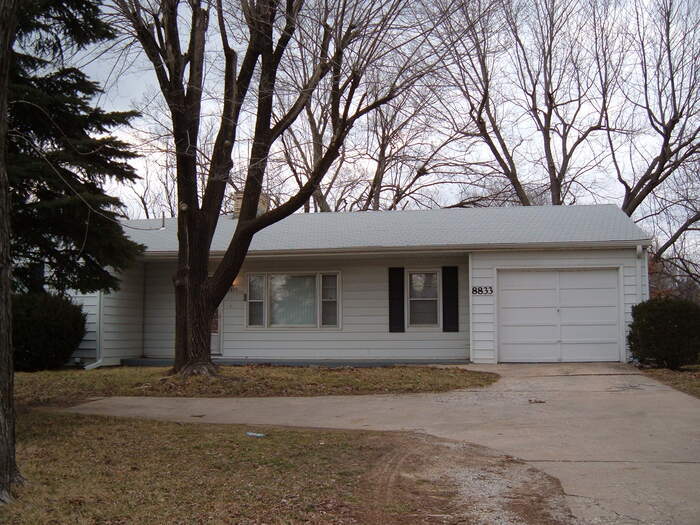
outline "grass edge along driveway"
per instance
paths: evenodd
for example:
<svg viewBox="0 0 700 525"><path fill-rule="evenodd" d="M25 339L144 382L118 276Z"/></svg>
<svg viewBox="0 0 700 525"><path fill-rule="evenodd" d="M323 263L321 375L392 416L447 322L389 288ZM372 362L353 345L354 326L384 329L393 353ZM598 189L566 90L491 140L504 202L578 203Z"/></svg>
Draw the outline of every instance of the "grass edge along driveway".
<svg viewBox="0 0 700 525"><path fill-rule="evenodd" d="M676 371L667 369L644 369L643 372L647 375L667 385L697 398L700 398L700 365L691 365Z"/></svg>
<svg viewBox="0 0 700 525"><path fill-rule="evenodd" d="M168 367L113 367L87 371L73 369L15 374L15 400L18 406L68 406L95 397L126 396L192 397L258 397L386 394L442 392L453 390L486 387L499 379L497 374L472 371L454 367L407 366L373 367L345 367L337 368L315 367L247 366L221 366L219 378L194 377L184 380L174 376L167 376Z"/></svg>

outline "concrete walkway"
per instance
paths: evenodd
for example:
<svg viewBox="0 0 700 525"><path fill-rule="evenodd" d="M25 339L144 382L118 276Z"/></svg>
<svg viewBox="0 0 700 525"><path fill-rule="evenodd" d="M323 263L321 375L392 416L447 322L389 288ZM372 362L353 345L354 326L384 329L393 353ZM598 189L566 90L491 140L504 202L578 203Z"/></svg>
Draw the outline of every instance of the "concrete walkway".
<svg viewBox="0 0 700 525"><path fill-rule="evenodd" d="M118 397L97 400L69 409L74 413L153 418L183 422L233 423L311 427L415 431L480 444L520 458L561 480L574 514L586 523L700 525L700 400L671 389L639 373L634 368L618 364L555 364L551 365L469 365L465 368L498 372L503 379L486 389L434 394L320 397L310 398L203 399Z"/></svg>

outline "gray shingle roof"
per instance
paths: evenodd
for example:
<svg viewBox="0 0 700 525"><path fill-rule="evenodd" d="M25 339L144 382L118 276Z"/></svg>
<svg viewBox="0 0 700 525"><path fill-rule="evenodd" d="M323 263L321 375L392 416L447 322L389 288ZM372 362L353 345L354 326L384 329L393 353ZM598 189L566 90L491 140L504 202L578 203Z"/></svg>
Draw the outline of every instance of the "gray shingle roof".
<svg viewBox="0 0 700 525"><path fill-rule="evenodd" d="M459 248L520 247L528 245L550 245L554 247L587 244L649 244L650 237L615 205L590 205L586 206L561 206L443 209L399 211L295 214L259 232L253 240L250 253L316 251L394 250L404 248ZM160 229L161 219L124 221L125 230L131 239L147 246L147 252L165 253L177 251L176 219L165 219L165 229ZM220 219L212 245L212 253L224 251L235 229L236 219L225 215Z"/></svg>

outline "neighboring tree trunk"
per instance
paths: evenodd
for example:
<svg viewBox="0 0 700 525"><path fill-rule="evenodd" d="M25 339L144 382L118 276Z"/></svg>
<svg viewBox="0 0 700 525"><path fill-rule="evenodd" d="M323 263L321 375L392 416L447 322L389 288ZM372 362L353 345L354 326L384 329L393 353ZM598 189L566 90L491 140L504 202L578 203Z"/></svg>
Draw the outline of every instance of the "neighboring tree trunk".
<svg viewBox="0 0 700 525"><path fill-rule="evenodd" d="M9 502L11 485L21 481L15 459L15 417L13 397L13 379L14 369L13 364L11 312L10 244L10 209L9 188L6 164L7 110L8 73L11 47L14 36L15 17L17 6L17 0L0 0L0 503Z"/></svg>

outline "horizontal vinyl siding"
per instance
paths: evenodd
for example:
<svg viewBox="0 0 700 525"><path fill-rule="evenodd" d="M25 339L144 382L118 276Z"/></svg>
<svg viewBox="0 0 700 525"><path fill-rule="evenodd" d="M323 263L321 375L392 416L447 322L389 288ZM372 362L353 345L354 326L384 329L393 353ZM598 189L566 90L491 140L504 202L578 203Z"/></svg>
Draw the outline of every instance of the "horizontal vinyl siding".
<svg viewBox="0 0 700 525"><path fill-rule="evenodd" d="M468 318L466 295L467 273L467 256L445 258L396 258L358 259L353 261L328 259L303 262L297 260L286 262L255 262L246 266L243 272L328 271L340 271L341 291L341 312L342 325L339 330L263 329L245 329L245 303L243 299L246 283L244 273L235 287L227 296L224 304L223 341L223 355L227 357L259 359L465 359L468 354L467 334ZM442 266L459 266L459 301L460 331L447 333L436 329L420 329L407 328L405 332L389 332L388 285L388 267L402 267L409 269L432 268L438 269Z"/></svg>
<svg viewBox="0 0 700 525"><path fill-rule="evenodd" d="M494 286L494 296L472 296L472 306L474 313L472 320L472 331L473 343L471 359L477 362L495 362L497 353L497 332L495 303L497 295L496 268L502 269L511 268L553 269L612 267L622 267L622 300L623 318L626 334L630 322L632 306L648 293L644 288L646 269L646 259L637 260L636 249L609 250L523 251L477 252L472 254L472 279L471 286ZM641 282L643 290L637 289Z"/></svg>
<svg viewBox="0 0 700 525"><path fill-rule="evenodd" d="M70 293L70 295L74 303L80 305L83 311L86 315L86 333L78 349L73 353L72 358L78 358L85 361L93 361L96 359L99 333L98 327L100 294L96 292L88 294L82 294L78 292Z"/></svg>
<svg viewBox="0 0 700 525"><path fill-rule="evenodd" d="M102 346L100 357L111 362L120 359L138 357L143 356L143 329L144 265L139 263L120 276L120 289L112 293L102 295L102 322L100 338Z"/></svg>
<svg viewBox="0 0 700 525"><path fill-rule="evenodd" d="M354 359L466 359L468 355L467 255L462 257L420 258L384 258L366 259L328 258L303 261L298 259L267 261L256 260L246 264L235 284L222 303L223 313L221 319L222 355L229 358L294 360L319 359ZM341 329L265 329L245 327L245 303L243 299L247 284L246 272L290 272L295 271L339 271L341 287ZM443 266L459 266L459 332L449 332L433 329L409 329L402 333L390 333L388 323L388 269L392 266L402 266L406 268L439 268ZM172 280L174 265L170 263L148 263L146 267L146 284L144 350L146 357L171 357L173 353L175 313Z"/></svg>
<svg viewBox="0 0 700 525"><path fill-rule="evenodd" d="M165 357L170 358L174 356L175 333L175 301L172 277L175 270L175 263L167 262L160 263L146 263L145 268L144 325L144 357Z"/></svg>

